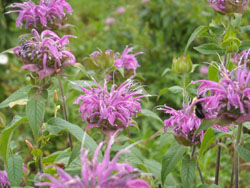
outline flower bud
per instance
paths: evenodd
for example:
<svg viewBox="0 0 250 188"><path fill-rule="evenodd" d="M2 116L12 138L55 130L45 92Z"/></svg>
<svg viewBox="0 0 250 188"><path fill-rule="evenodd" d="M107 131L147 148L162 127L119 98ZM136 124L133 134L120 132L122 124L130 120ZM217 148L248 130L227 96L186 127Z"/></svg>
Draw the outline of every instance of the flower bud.
<svg viewBox="0 0 250 188"><path fill-rule="evenodd" d="M34 148L32 144L31 144L29 140L25 140L25 142L29 149L32 150Z"/></svg>
<svg viewBox="0 0 250 188"><path fill-rule="evenodd" d="M57 90L54 90L54 103L56 104L58 100L58 95Z"/></svg>
<svg viewBox="0 0 250 188"><path fill-rule="evenodd" d="M230 27L227 31L223 39L223 40L222 44L221 44L224 49L226 49L226 51L227 53L238 52L239 48L241 44L241 41L237 38L236 34L233 29L233 28Z"/></svg>
<svg viewBox="0 0 250 188"><path fill-rule="evenodd" d="M190 56L182 56L178 58L179 59L174 58L172 64L172 70L174 73L179 74L190 73L192 70L192 62Z"/></svg>

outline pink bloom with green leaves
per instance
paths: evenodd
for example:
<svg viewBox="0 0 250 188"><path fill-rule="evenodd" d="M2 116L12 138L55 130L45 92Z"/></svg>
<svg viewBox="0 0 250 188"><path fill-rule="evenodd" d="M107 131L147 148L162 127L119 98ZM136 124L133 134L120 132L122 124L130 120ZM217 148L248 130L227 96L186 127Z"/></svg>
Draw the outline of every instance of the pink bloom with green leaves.
<svg viewBox="0 0 250 188"><path fill-rule="evenodd" d="M0 188L5 188L10 187L10 183L7 175L7 172L5 171L1 172L0 170Z"/></svg>
<svg viewBox="0 0 250 188"><path fill-rule="evenodd" d="M110 158L110 152L112 144L113 144L115 135L113 135L109 142L103 158L102 162L98 162L98 155L104 143L100 143L96 150L94 154L93 159L90 160L88 157L88 150L81 154L81 167L82 165L81 173L81 177L77 176L73 177L66 172L62 168L57 167L58 178L56 180L52 175L46 174L41 174L40 177L43 178L48 178L51 182L36 183L36 186L42 187L43 186L48 186L52 188L150 188L150 185L145 181L137 178L139 175L138 170L133 168L130 164L126 163L119 163L118 160L119 156L124 153L128 153L130 151L127 149L122 149L114 156L112 160Z"/></svg>
<svg viewBox="0 0 250 188"><path fill-rule="evenodd" d="M40 79L50 76L56 73L60 73L66 67L75 63L75 57L71 52L66 49L66 47L69 43L68 37L75 37L71 35L66 35L61 38L59 37L53 32L49 30L46 30L41 33L41 36L34 28L32 31L34 36L28 40L23 40L21 46L14 47L14 52L17 57L26 64L20 69L26 69L32 72L36 72Z"/></svg>
<svg viewBox="0 0 250 188"><path fill-rule="evenodd" d="M106 18L105 23L107 25L111 25L115 23L116 19L112 17L108 17L110 18Z"/></svg>
<svg viewBox="0 0 250 188"><path fill-rule="evenodd" d="M66 0L41 0L39 5L34 4L32 1L27 1L23 3L15 3L10 5L9 8L19 8L16 10L12 10L6 13L19 13L18 17L16 21L16 26L21 28L26 21L25 27L26 25L26 28L34 28L38 30L40 30L43 28L49 28L53 26L60 26L62 22L65 18L66 17L66 13L71 14L72 14L72 9L69 3L68 4Z"/></svg>
<svg viewBox="0 0 250 188"><path fill-rule="evenodd" d="M108 90L106 81L104 81L104 86L103 88L93 79L97 87L92 87L86 83L89 88L84 88L79 86L85 94L79 96L77 100L73 103L80 104L80 111L82 114L82 120L88 122L87 129L95 127L101 127L105 133L111 133L118 129L123 129L131 125L135 125L132 122L132 117L136 115L137 112L141 112L141 104L139 103L139 99L148 96L142 94L143 90L141 89L135 88L136 84L132 80L128 80L116 88L116 85L112 85L110 91Z"/></svg>
<svg viewBox="0 0 250 188"><path fill-rule="evenodd" d="M123 52L121 56L118 58L116 58L114 65L115 66L118 68L123 68L129 70L133 70L133 73L136 74L136 69L141 65L139 65L137 60L135 56L142 54L143 54L143 52L139 52L134 54L130 54L133 50L132 46L130 49L127 45Z"/></svg>

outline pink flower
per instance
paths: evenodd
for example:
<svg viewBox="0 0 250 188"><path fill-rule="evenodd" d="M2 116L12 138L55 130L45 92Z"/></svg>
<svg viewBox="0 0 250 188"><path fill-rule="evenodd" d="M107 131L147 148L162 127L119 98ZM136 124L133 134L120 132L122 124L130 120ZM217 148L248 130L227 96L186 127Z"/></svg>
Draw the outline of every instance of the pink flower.
<svg viewBox="0 0 250 188"><path fill-rule="evenodd" d="M141 106L138 101L139 99L148 96L142 94L143 90L141 89L134 89L135 85L132 80L127 80L116 89L116 85L112 85L110 92L107 88L107 84L105 80L104 85L104 89L94 80L97 88L93 88L86 83L89 87L87 89L79 86L83 91L85 95L80 95L74 104L80 104L80 111L82 114L82 120L88 122L87 129L95 127L101 127L105 133L111 133L118 129L123 129L130 125L134 125L132 122L132 116L136 116L136 113L141 111Z"/></svg>
<svg viewBox="0 0 250 188"><path fill-rule="evenodd" d="M0 188L10 187L10 183L7 175L7 172L5 171L1 172L0 170Z"/></svg>
<svg viewBox="0 0 250 188"><path fill-rule="evenodd" d="M209 70L208 66L204 66L206 65L200 67L200 74L204 76L208 74L208 68Z"/></svg>
<svg viewBox="0 0 250 188"><path fill-rule="evenodd" d="M111 24L115 23L116 19L111 17L109 19L108 17L105 21L105 24L108 25L113 25Z"/></svg>
<svg viewBox="0 0 250 188"><path fill-rule="evenodd" d="M151 0L141 0L141 3L146 4Z"/></svg>
<svg viewBox="0 0 250 188"><path fill-rule="evenodd" d="M124 7L119 7L116 9L116 13L120 14L124 14L126 10Z"/></svg>
<svg viewBox="0 0 250 188"><path fill-rule="evenodd" d="M62 22L66 16L66 13L72 14L72 9L70 5L68 4L66 0L41 0L39 5L34 4L32 1L28 1L23 3L15 3L10 5L9 7L12 8L20 8L18 9L7 12L7 14L10 13L19 13L18 17L16 21L16 26L18 27L22 27L24 22L26 21L26 28L34 28L38 30L40 30L43 28L49 28L53 26L60 26Z"/></svg>
<svg viewBox="0 0 250 188"><path fill-rule="evenodd" d="M56 73L60 73L64 68L75 63L75 57L71 52L66 49L66 47L69 43L68 37L75 37L71 35L66 35L61 38L57 36L54 32L47 30L43 31L40 36L34 28L32 31L34 36L31 39L23 41L21 45L14 48L14 52L19 59L24 61L25 65L21 69L26 69L32 72L37 72L40 79L50 76Z"/></svg>
<svg viewBox="0 0 250 188"><path fill-rule="evenodd" d="M36 186L48 186L52 188L113 188L150 188L149 184L143 180L139 179L136 179L139 175L137 170L127 163L119 163L118 160L119 156L124 153L128 153L130 151L127 149L120 150L114 157L111 161L110 157L110 153L111 147L114 141L114 134L109 141L102 163L98 161L98 155L104 143L100 143L94 154L92 161L88 157L88 150L81 154L81 177L78 176L72 177L66 172L62 169L56 166L59 177L57 179L52 176L48 174L41 174L40 177L48 178L51 182L36 183Z"/></svg>
<svg viewBox="0 0 250 188"><path fill-rule="evenodd" d="M214 10L224 14L231 13L243 13L247 7L249 2L249 0L234 0L234 2L233 2L230 0L209 0L207 1L211 4L210 5Z"/></svg>
<svg viewBox="0 0 250 188"><path fill-rule="evenodd" d="M133 70L134 74L136 74L136 69L141 65L139 65L137 60L135 56L140 55L138 54L143 54L143 52L139 52L134 54L130 54L128 53L132 52L133 48L129 48L127 45L123 52L120 58L116 58L115 61L114 66L116 66L118 68L123 68L129 70Z"/></svg>

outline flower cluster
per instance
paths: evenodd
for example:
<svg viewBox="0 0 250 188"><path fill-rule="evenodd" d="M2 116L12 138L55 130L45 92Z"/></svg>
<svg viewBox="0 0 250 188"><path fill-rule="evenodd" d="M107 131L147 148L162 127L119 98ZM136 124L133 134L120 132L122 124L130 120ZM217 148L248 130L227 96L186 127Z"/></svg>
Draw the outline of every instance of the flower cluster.
<svg viewBox="0 0 250 188"><path fill-rule="evenodd" d="M41 0L39 5L34 4L32 1L28 1L23 3L15 3L10 5L9 7L12 8L19 8L16 10L12 10L6 13L19 13L18 17L16 21L16 26L18 27L22 27L24 22L26 21L26 28L33 28L39 30L42 28L49 28L53 26L60 26L67 13L72 14L72 9L70 5L65 1L67 0ZM66 9L66 14L65 12Z"/></svg>
<svg viewBox="0 0 250 188"><path fill-rule="evenodd" d="M207 1L211 4L210 5L214 10L224 14L233 13L243 13L247 7L249 2L249 0L209 0Z"/></svg>
<svg viewBox="0 0 250 188"><path fill-rule="evenodd" d="M203 108L206 109L206 113L212 118L218 118L226 120L230 120L232 122L242 123L250 120L250 72L245 65L241 65L231 72L221 71L222 77L218 83L213 81L203 80L192 82L195 83L201 83L198 90L199 95L203 96Z"/></svg>
<svg viewBox="0 0 250 188"><path fill-rule="evenodd" d="M132 88L135 88L135 83L131 80L126 81L117 88L114 84L109 92L108 90L106 80L104 83L104 89L94 80L94 81L98 88L93 88L86 83L88 86L88 88L84 88L79 86L83 91L85 95L80 95L74 104L78 104L81 103L80 107L80 111L82 114L82 119L88 122L87 129L94 127L102 127L102 129L108 133L118 129L123 129L130 125L133 125L132 120L132 116L136 116L136 113L141 111L141 104L137 101L141 98L147 96L142 94L142 89L137 90Z"/></svg>
<svg viewBox="0 0 250 188"><path fill-rule="evenodd" d="M0 188L10 187L10 183L7 175L7 172L5 171L1 172L0 170Z"/></svg>
<svg viewBox="0 0 250 188"><path fill-rule="evenodd" d="M71 35L66 35L61 38L57 36L54 32L47 30L43 31L40 35L34 28L32 31L34 36L31 39L23 41L21 45L14 48L14 52L19 59L26 63L21 69L27 69L31 71L31 72L35 72L39 75L40 79L54 74L59 73L67 66L75 63L75 57L71 52L66 49L66 45L69 45L68 37L75 37Z"/></svg>
<svg viewBox="0 0 250 188"><path fill-rule="evenodd" d="M59 177L56 179L52 176L48 174L42 174L41 177L48 178L51 182L36 183L36 186L48 186L52 188L74 188L72 187L79 188L151 188L145 181L140 179L136 179L139 174L137 170L127 163L119 163L118 159L121 154L129 152L128 148L120 151L116 154L112 160L110 158L110 152L112 144L113 144L115 135L113 135L110 140L107 146L104 157L102 162L98 162L98 155L104 143L100 143L94 154L92 161L88 159L88 150L81 154L81 161L82 165L81 176L72 177L66 172L62 169L56 166Z"/></svg>
<svg viewBox="0 0 250 188"><path fill-rule="evenodd" d="M134 74L136 74L136 70L140 65L138 63L137 59L134 57L140 54L143 54L143 52L139 52L134 54L130 54L128 53L132 52L133 48L129 48L127 45L123 52L121 56L115 60L115 61L114 65L118 68L123 68L127 70L132 70Z"/></svg>

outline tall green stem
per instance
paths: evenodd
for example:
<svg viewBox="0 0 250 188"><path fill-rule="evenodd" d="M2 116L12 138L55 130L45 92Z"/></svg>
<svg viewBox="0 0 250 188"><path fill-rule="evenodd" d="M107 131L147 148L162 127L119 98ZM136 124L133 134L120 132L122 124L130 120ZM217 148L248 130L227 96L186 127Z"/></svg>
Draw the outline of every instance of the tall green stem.
<svg viewBox="0 0 250 188"><path fill-rule="evenodd" d="M235 188L238 188L239 186L239 163L238 148L240 141L242 129L242 125L241 123L238 127L237 134L237 136L234 148L234 167L235 183Z"/></svg>
<svg viewBox="0 0 250 188"><path fill-rule="evenodd" d="M219 177L220 163L221 150L221 146L219 145L218 144L217 154L216 167L215 180L215 184L218 185L219 183ZM221 139L219 139L219 142L221 142Z"/></svg>
<svg viewBox="0 0 250 188"><path fill-rule="evenodd" d="M185 73L182 77L182 80L183 84L182 82L183 86L183 100L185 104L188 104L187 94L186 87L186 75Z"/></svg>
<svg viewBox="0 0 250 188"><path fill-rule="evenodd" d="M61 94L62 102L62 106L65 120L68 121L68 115L66 105L64 93L61 80L60 77L60 76L61 75L57 74L58 81ZM66 133L68 134L69 143L71 151L73 150L72 138L70 133Z"/></svg>

